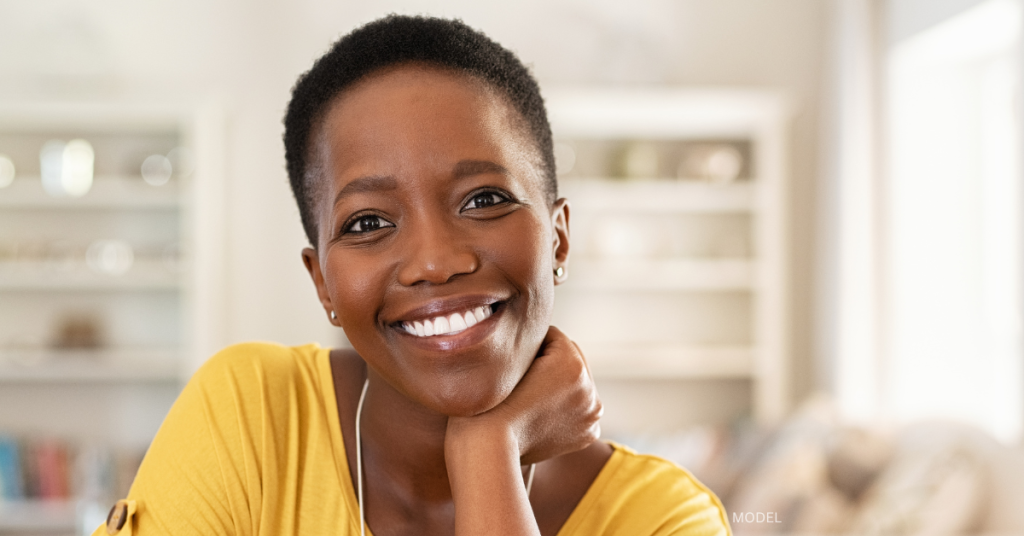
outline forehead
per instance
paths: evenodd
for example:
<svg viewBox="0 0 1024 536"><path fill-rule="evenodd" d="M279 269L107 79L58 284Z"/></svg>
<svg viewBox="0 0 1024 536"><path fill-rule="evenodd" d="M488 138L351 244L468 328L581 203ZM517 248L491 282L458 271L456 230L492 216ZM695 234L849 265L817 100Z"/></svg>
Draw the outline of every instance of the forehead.
<svg viewBox="0 0 1024 536"><path fill-rule="evenodd" d="M501 93L482 80L453 70L418 64L404 64L375 72L338 95L329 106L320 125L316 148L333 168L356 156L365 157L367 148L372 156L389 156L400 147L405 151L416 149L438 156L449 151L468 150L472 144L511 146L523 149L532 147L526 122Z"/></svg>
<svg viewBox="0 0 1024 536"><path fill-rule="evenodd" d="M476 160L495 163L511 172L510 177L523 188L522 194L540 204L547 198L541 152L531 136L526 121L501 93L482 80L455 71L411 63L378 71L345 90L332 101L311 139L310 170L307 180L313 181L313 204L318 229L325 229L336 215L334 199L347 184L361 177L389 177L415 190L408 192L420 200L422 194L444 191L460 162Z"/></svg>

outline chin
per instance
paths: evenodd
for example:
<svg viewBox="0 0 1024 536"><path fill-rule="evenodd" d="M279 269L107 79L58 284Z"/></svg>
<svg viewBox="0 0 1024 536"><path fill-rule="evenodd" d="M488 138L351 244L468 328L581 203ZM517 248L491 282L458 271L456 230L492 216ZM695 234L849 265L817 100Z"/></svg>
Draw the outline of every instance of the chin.
<svg viewBox="0 0 1024 536"><path fill-rule="evenodd" d="M429 400L424 405L437 412L452 417L467 417L482 414L494 408L506 399L515 387L519 377L511 374L503 375L481 374L469 370L469 373L441 379L435 383L434 388L428 395Z"/></svg>

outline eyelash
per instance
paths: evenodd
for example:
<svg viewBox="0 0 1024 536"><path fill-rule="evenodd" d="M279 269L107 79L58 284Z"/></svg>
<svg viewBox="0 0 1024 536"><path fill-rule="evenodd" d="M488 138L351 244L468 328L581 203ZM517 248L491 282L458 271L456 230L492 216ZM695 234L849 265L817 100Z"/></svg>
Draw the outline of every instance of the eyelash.
<svg viewBox="0 0 1024 536"><path fill-rule="evenodd" d="M512 199L506 194L496 191L482 191L473 194L462 208L463 211L473 209L487 208L497 206L503 204L512 202ZM497 197L499 200L489 205L482 207L469 207L469 205L479 198L484 196L491 196L491 198Z"/></svg>
<svg viewBox="0 0 1024 536"><path fill-rule="evenodd" d="M354 217L347 222L342 228L342 234L366 234L389 227L394 227L396 226L379 215L371 214L362 214ZM495 191L482 191L472 195L467 203L462 207L462 211L476 209L488 208L512 202L511 196ZM370 218L374 218L380 222L375 229L365 230L354 230L353 228ZM481 207L472 207L466 208L472 203L483 196L491 196L491 199L498 198L498 200L488 205Z"/></svg>
<svg viewBox="0 0 1024 536"><path fill-rule="evenodd" d="M342 227L342 234L365 234L385 228L390 227L394 227L395 225L378 215L372 214L361 214L353 218ZM365 230L353 230L357 225L370 218L374 218L380 222L381 222L375 229Z"/></svg>

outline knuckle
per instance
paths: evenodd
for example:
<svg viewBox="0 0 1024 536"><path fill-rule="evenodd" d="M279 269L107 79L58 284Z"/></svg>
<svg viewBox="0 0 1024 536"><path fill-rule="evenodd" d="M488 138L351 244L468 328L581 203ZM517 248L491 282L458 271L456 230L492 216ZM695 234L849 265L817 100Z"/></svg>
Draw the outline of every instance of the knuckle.
<svg viewBox="0 0 1024 536"><path fill-rule="evenodd" d="M600 419L603 415L604 409L603 405L599 399L596 399L593 404L591 409L592 413L596 419Z"/></svg>

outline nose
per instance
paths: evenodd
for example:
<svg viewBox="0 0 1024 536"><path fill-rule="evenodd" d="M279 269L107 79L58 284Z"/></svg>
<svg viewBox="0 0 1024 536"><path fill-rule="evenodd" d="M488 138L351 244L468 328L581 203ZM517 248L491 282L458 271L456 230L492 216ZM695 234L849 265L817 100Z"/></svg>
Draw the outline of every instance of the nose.
<svg viewBox="0 0 1024 536"><path fill-rule="evenodd" d="M479 258L467 241L466 236L449 224L439 223L431 224L421 223L411 225L415 230L406 234L406 241L408 253L398 273L398 282L404 286L411 286L422 283L441 284L449 282L456 276L475 272L479 266Z"/></svg>

